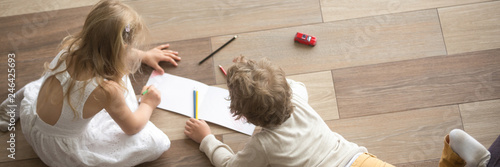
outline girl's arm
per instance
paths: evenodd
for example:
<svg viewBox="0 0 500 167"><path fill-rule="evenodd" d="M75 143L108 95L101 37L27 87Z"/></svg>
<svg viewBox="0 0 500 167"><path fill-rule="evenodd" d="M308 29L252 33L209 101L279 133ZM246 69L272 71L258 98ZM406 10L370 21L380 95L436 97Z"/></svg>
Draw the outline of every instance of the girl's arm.
<svg viewBox="0 0 500 167"><path fill-rule="evenodd" d="M178 56L178 52L170 50L167 50L169 46L169 44L165 44L156 47L148 51L144 51L136 49L131 49L135 52L141 57L143 63L151 67L162 74L164 73L164 71L158 64L159 62L164 61L169 62L173 65L176 66L178 65L176 61L180 61L182 59Z"/></svg>
<svg viewBox="0 0 500 167"><path fill-rule="evenodd" d="M151 115L153 111L161 101L160 93L154 86L144 87L141 92L144 92L148 88L148 92L143 96L140 104L138 108L135 112L132 112L125 102L124 91L120 88L118 84L112 81L105 81L106 83L104 87L110 95L104 107L113 119L120 127L125 133L129 135L133 135L141 131L149 120Z"/></svg>

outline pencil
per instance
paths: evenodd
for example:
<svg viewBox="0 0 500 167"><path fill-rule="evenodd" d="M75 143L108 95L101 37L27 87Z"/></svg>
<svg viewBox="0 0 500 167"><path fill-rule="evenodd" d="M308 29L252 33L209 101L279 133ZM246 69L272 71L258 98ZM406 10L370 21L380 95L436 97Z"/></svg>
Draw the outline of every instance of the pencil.
<svg viewBox="0 0 500 167"><path fill-rule="evenodd" d="M199 120L197 119L199 119L198 114L199 113L198 110L198 91L195 91L196 95L195 104L196 107L194 108L196 109L195 112L195 119Z"/></svg>
<svg viewBox="0 0 500 167"><path fill-rule="evenodd" d="M227 76L227 73L224 68L220 65L219 66L220 70L224 73L225 76Z"/></svg>
<svg viewBox="0 0 500 167"><path fill-rule="evenodd" d="M143 93L142 91L142 95L146 95L144 94L148 93L149 89L151 86L152 85L148 86L148 87Z"/></svg>
<svg viewBox="0 0 500 167"><path fill-rule="evenodd" d="M236 36L232 36L234 37L232 38L227 42L223 45L213 52L208 56L201 61L200 60L199 65L200 65L205 61L211 57L216 53L226 46L227 45L237 38L237 35L234 35Z"/></svg>
<svg viewBox="0 0 500 167"><path fill-rule="evenodd" d="M193 118L196 118L197 110L197 105L196 98L197 100L196 94L196 90L197 89L193 90Z"/></svg>

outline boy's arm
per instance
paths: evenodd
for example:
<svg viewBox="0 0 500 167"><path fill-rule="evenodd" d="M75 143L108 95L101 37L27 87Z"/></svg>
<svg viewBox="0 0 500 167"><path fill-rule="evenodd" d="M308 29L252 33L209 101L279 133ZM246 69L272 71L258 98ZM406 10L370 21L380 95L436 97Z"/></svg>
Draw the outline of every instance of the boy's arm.
<svg viewBox="0 0 500 167"><path fill-rule="evenodd" d="M301 98L307 102L308 102L308 94L305 86L302 82L298 82L290 79L287 79L287 81L289 85L291 90L292 90L292 94L297 96Z"/></svg>
<svg viewBox="0 0 500 167"><path fill-rule="evenodd" d="M236 154L232 151L230 147L216 139L211 133L211 131L207 123L203 120L197 120L191 117L186 123L185 129L184 133L190 138L196 142L200 144L200 150L205 153L215 167L216 166L267 166L268 162L267 157L263 148L260 143L253 137L251 141L247 143L244 149Z"/></svg>
<svg viewBox="0 0 500 167"><path fill-rule="evenodd" d="M213 165L218 167L221 166L268 166L268 161L265 153L262 147L258 141L252 138L250 142L246 144L244 149L234 154L231 148L225 144L216 139L213 135L209 135L204 138L200 144L200 150L205 153L210 160Z"/></svg>

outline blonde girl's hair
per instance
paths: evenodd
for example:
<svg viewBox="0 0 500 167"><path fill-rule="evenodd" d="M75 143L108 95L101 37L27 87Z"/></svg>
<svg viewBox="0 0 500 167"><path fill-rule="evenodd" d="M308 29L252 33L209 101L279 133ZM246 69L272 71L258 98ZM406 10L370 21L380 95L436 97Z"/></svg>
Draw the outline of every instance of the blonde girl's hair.
<svg viewBox="0 0 500 167"><path fill-rule="evenodd" d="M239 119L244 118L249 122L265 128L272 128L282 124L284 122L289 118L293 111L293 106L291 102L291 90L286 78L285 72L279 67L273 64L265 58L259 61L248 60L241 56L235 59L235 64L228 69L227 78L227 84L230 94L231 103L230 104L230 112Z"/></svg>
<svg viewBox="0 0 500 167"><path fill-rule="evenodd" d="M136 72L141 65L141 61L138 56L132 54L131 49L142 45L145 40L147 29L138 13L127 5L117 0L102 0L94 5L87 17L81 31L74 36L68 36L63 39L62 43L62 47L66 51L61 56L54 68L49 68L47 63L45 64L46 72L55 70L63 63L68 62L74 70L72 74L72 78L69 83L69 89L64 96L70 101L70 92L75 91L75 79L90 73L92 77L96 79L98 85L102 88L104 80L114 81L120 85L122 89L126 89L122 77ZM76 117L77 113L74 107L70 104ZM84 87L79 90L84 92ZM67 69L55 74L66 71ZM87 80L84 85L88 84Z"/></svg>

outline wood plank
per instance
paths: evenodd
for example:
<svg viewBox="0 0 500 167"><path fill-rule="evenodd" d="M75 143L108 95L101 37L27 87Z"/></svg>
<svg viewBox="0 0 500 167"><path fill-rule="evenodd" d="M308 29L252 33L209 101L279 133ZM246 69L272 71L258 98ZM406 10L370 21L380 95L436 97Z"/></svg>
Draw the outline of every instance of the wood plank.
<svg viewBox="0 0 500 167"><path fill-rule="evenodd" d="M0 3L0 17L5 17L10 16L27 14L43 12L47 12L57 10L87 6L91 6L98 2L98 0L75 1L59 0L2 0Z"/></svg>
<svg viewBox="0 0 500 167"><path fill-rule="evenodd" d="M367 148L369 152L375 155L382 160L392 164L405 163L440 158L442 151L444 137L453 129L462 128L458 105L446 106L431 108L384 114L345 119L334 120L326 122L332 130L340 134L346 139L359 145Z"/></svg>
<svg viewBox="0 0 500 167"><path fill-rule="evenodd" d="M364 65L412 59L446 54L436 10L419 11L387 15L387 20L382 24L377 24L377 19L373 17L318 24L239 34L237 39L214 56L215 66L220 64L228 68L235 56L243 55L255 60L265 57L283 68L288 75ZM296 32L301 32L313 35L319 39L316 47L311 47L300 44L294 43L293 39ZM212 38L212 50L214 50L229 40L233 36L219 36ZM217 84L225 83L223 76L216 70Z"/></svg>
<svg viewBox="0 0 500 167"><path fill-rule="evenodd" d="M339 117L336 98L331 71L322 71L324 72L319 72L287 76L287 78L304 83L308 92L309 99L309 103L323 119L324 120L328 120L339 119Z"/></svg>
<svg viewBox="0 0 500 167"><path fill-rule="evenodd" d="M339 110L340 118L345 118L368 115L407 110L412 109L454 104L500 98L500 49L481 51L455 55L445 56L441 56L396 62L366 66L342 69L332 71ZM476 93L477 89L483 90L487 88L488 93Z"/></svg>
<svg viewBox="0 0 500 167"><path fill-rule="evenodd" d="M163 154L156 160L151 162L147 162L137 166L148 166L146 167L155 166L212 166L210 160L206 157L205 153L201 152L199 149L199 144L189 139L177 140L172 141L170 149ZM222 136L216 135L216 139L222 140Z"/></svg>
<svg viewBox="0 0 500 167"><path fill-rule="evenodd" d="M169 42L170 46L169 49L171 50L178 51L182 61L178 61L178 65L179 66L175 67L169 63L165 62L161 62L160 65L164 70L167 73L187 78L193 79L206 84L211 85L215 84L215 79L213 71L213 60L211 59L208 60L201 65L198 65L198 61L203 59L211 52L210 47L210 43L209 38L201 38L199 39L187 40L183 41ZM141 91L143 86L146 84L153 69L150 67L143 64L142 73L138 72L133 75L132 83L134 87L136 94ZM154 47L163 43L159 43L152 45Z"/></svg>
<svg viewBox="0 0 500 167"><path fill-rule="evenodd" d="M394 164L394 166L401 167L423 167L438 166L439 164L439 160L441 159L431 159L433 160L428 160L412 162L396 164Z"/></svg>
<svg viewBox="0 0 500 167"><path fill-rule="evenodd" d="M288 0L271 0L267 1L253 0L228 0L224 1L210 0L199 1L187 3L184 1L173 1L165 2L161 0L143 0L126 2L138 11L143 17L149 26L151 33L154 34L153 42L166 41L172 41L231 34L251 31L262 30L322 22L319 4L318 0L304 0L300 1Z"/></svg>
<svg viewBox="0 0 500 167"><path fill-rule="evenodd" d="M33 166L40 167L48 167L47 165L42 162L39 158L33 158L35 159L20 160L5 162L0 162L0 166L4 166L13 167L17 166L18 167L35 167Z"/></svg>
<svg viewBox="0 0 500 167"><path fill-rule="evenodd" d="M489 148L491 145L500 134L500 100L495 100L485 101L470 103L460 104L460 110L465 131L472 136L487 148ZM492 93L494 92L489 92L487 88L483 88L481 89L477 89L478 93Z"/></svg>
<svg viewBox="0 0 500 167"><path fill-rule="evenodd" d="M459 5L486 1L488 0L463 0L459 1L453 0L441 0L437 1L429 0L420 0L416 1L412 0L400 0L396 1L390 0L366 0L362 1L342 0L341 1L335 0L320 0L321 4L321 8L324 22L349 19L356 18L389 14L420 10L431 9L442 7ZM383 19L384 15L379 17Z"/></svg>
<svg viewBox="0 0 500 167"><path fill-rule="evenodd" d="M44 63L51 60L59 52L58 48L62 39L70 33L75 33L81 29L84 20L90 8L86 7L78 8L54 11L30 14L6 17L0 17L0 36L4 37L0 39L0 43L5 44L0 46L0 62L7 63L7 55L11 53L15 53L16 69L16 89L19 89L28 83L39 78L44 70ZM7 78L0 80L0 97L7 97ZM7 76L7 66L0 66L0 75Z"/></svg>
<svg viewBox="0 0 500 167"><path fill-rule="evenodd" d="M0 38L0 42L6 45L0 45L0 54L5 55L9 53L16 53L16 58L19 60L28 60L43 57L54 57L59 51L58 47L64 37L77 32L81 30L86 16L90 10L90 7L81 7L77 8L60 10L45 12L22 15L6 17L0 17L0 22L4 23L0 25L0 35L4 38ZM6 59L2 56L2 60Z"/></svg>
<svg viewBox="0 0 500 167"><path fill-rule="evenodd" d="M493 2L481 3L438 9L442 27L443 34L447 48L448 54L452 54L482 50L500 48L500 9L500 1L495 1Z"/></svg>

